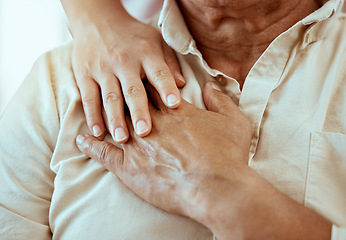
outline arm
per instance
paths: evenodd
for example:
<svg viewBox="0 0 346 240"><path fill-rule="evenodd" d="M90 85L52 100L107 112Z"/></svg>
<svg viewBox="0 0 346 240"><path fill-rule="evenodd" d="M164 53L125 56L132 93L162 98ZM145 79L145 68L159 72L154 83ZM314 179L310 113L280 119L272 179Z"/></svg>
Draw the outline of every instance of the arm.
<svg viewBox="0 0 346 240"><path fill-rule="evenodd" d="M219 239L330 239L331 229L332 224L323 217L313 211L294 201L280 192L247 165L251 134L250 124L246 118L227 96L221 93L214 84L208 84L204 91L204 97L207 108L213 112L196 109L185 102L177 109L173 111L166 109L162 104L158 104L159 111L152 108L151 112L154 124L152 134L144 139L140 139L132 134L129 142L124 145L124 151L118 149L111 144L99 141L91 137L83 136L77 138L77 143L82 152L96 159L108 169L114 173L132 190L141 197L150 203L169 212L189 217L203 224L212 230ZM144 155L147 161L139 157Z"/></svg>
<svg viewBox="0 0 346 240"><path fill-rule="evenodd" d="M312 210L296 202L276 189L268 182L250 168L245 168L242 174L238 189L231 187L230 182L224 181L225 189L218 187L223 184L215 184L203 194L201 194L200 198L208 199L208 203L203 211L198 211L197 215L194 219L202 223L213 231L219 240L226 239L233 239L229 236L238 236L234 239L276 239L291 239L297 240L302 239L320 240L324 239L327 240L331 239L331 232L332 224L327 220ZM214 196L220 196L216 200ZM225 194L227 192L233 194Z"/></svg>
<svg viewBox="0 0 346 240"><path fill-rule="evenodd" d="M126 103L129 108L136 131L139 136L148 135L151 129L151 124L146 93L141 81L145 76L158 91L166 105L171 108L179 106L181 97L178 88L184 86L185 81L180 73L180 68L173 52L162 40L161 36L157 30L132 18L125 10L119 0L63 0L61 1L69 19L70 27L74 40L72 59L74 74L81 93L86 119L91 132L96 136L102 136L105 131L105 125L101 116L102 104L106 112L108 129L115 141L119 143L127 142L128 136L128 131L124 116L124 109L123 94Z"/></svg>

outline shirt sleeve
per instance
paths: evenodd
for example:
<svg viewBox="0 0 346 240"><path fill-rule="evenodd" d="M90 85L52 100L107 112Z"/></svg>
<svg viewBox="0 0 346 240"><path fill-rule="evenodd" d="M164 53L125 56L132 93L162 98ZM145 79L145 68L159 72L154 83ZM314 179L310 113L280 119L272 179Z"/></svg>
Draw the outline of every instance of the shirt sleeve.
<svg viewBox="0 0 346 240"><path fill-rule="evenodd" d="M50 202L53 191L53 185L55 174L50 168L50 161L52 156L59 127L59 121L54 94L53 87L50 81L48 61L46 61L46 56L42 56L35 64L31 71L7 107L0 119L0 186L0 239L52 239L49 223L49 214Z"/></svg>

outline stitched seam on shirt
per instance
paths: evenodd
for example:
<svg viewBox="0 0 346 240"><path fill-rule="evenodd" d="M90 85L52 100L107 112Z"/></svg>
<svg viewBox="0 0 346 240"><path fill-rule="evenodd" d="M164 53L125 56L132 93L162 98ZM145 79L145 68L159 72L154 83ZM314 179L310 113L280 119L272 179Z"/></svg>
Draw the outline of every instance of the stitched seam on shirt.
<svg viewBox="0 0 346 240"><path fill-rule="evenodd" d="M307 205L307 201L309 189L309 185L308 183L310 172L310 168L311 160L313 153L312 148L314 136L315 133L311 133L310 136L309 153L307 167L307 171L305 183L304 199L303 203L305 207Z"/></svg>
<svg viewBox="0 0 346 240"><path fill-rule="evenodd" d="M253 158L255 157L260 139L260 136L261 128L263 124L263 117L265 112L268 107L269 98L272 93L274 89L274 87L270 92L266 98L263 102L263 104L261 100L259 103L260 104L262 103L264 106L259 115L255 120L253 126L253 130L251 142L249 155L248 166L251 166ZM270 70L273 64L271 61L262 77L261 76L261 81L267 77Z"/></svg>

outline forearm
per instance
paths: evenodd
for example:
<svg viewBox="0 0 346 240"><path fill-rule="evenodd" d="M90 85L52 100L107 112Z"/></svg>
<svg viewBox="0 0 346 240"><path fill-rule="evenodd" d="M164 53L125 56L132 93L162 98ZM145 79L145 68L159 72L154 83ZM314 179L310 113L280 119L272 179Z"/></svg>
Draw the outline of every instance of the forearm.
<svg viewBox="0 0 346 240"><path fill-rule="evenodd" d="M71 32L74 37L80 35L84 35L85 32L91 29L98 31L106 32L112 30L117 23L122 24L125 20L125 22L133 19L127 12L124 8L120 0L61 0L64 9L69 20L69 25Z"/></svg>
<svg viewBox="0 0 346 240"><path fill-rule="evenodd" d="M318 214L298 203L276 189L268 182L251 169L245 169L238 174L243 175L242 179L237 182L231 181L226 178L219 180L217 184L211 184L209 180L207 184L214 187L206 187L204 191L200 191L200 195L196 197L196 202L192 205L196 206L199 199L203 199L203 207L190 212L190 216L203 224L212 230L216 235L218 240L227 239L289 239L300 240L298 239L329 240L331 237L331 223ZM238 183L238 187L233 186Z"/></svg>

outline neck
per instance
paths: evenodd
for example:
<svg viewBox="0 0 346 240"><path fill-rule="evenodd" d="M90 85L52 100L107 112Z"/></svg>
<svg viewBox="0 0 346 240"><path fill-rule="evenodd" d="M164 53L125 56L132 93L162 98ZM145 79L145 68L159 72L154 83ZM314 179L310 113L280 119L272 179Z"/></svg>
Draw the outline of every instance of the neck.
<svg viewBox="0 0 346 240"><path fill-rule="evenodd" d="M240 1L236 0L179 0L179 5L189 29L195 40L200 51L205 59L211 67L217 69L238 80L241 86L242 86L248 73L255 62L275 38L303 18L320 7L322 2L313 0L244 0Z"/></svg>

